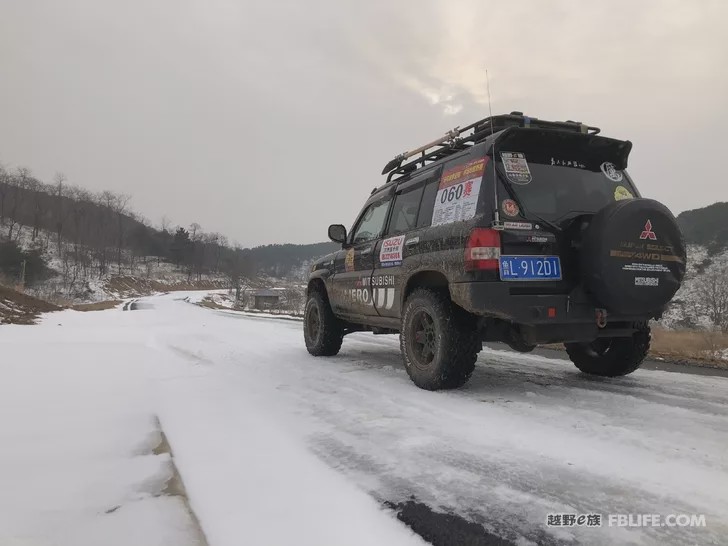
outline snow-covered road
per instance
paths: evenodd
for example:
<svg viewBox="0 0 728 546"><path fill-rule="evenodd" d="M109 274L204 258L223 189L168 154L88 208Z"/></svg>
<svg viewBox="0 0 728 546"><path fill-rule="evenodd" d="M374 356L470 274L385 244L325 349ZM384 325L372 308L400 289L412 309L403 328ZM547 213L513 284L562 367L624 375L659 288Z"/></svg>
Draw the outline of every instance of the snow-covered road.
<svg viewBox="0 0 728 546"><path fill-rule="evenodd" d="M150 454L158 435L156 418L168 439L193 510L210 546L249 544L416 544L422 541L381 506L414 500L408 508L455 514L458 518L426 518L423 534L441 543L462 544L466 539L524 544L723 544L728 534L728 379L644 370L622 379L593 379L581 375L567 362L492 350L483 351L471 382L459 391L431 393L414 388L402 366L396 336L349 335L338 357L316 359L306 354L299 322L244 316L192 306L180 293L139 300L136 311L65 312L48 315L40 326L0 328L0 446L0 483L11 485L0 489L0 545L5 536L35 541L27 544L99 544L99 534L113 531L116 538L103 544L131 544L122 530L137 523L145 527L133 544L184 544L174 532L191 538L192 519L176 497L159 496L159 479L169 475L169 456ZM609 527L607 514L684 514L705 514L706 527ZM602 514L602 527L546 527L548 513Z"/></svg>

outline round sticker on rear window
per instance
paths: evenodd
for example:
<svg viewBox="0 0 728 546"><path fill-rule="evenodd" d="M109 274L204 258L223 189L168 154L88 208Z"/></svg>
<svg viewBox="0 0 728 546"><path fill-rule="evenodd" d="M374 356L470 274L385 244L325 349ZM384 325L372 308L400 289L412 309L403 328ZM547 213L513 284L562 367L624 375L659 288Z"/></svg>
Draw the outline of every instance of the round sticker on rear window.
<svg viewBox="0 0 728 546"><path fill-rule="evenodd" d="M609 162L603 162L600 167L605 176L611 180L615 182L621 182L623 179L623 175L616 167L613 163Z"/></svg>
<svg viewBox="0 0 728 546"><path fill-rule="evenodd" d="M518 216L520 214L520 210L516 202L510 199L507 199L502 202L502 210L507 216L514 217Z"/></svg>
<svg viewBox="0 0 728 546"><path fill-rule="evenodd" d="M616 187L614 194L615 201L619 201L629 199L633 199L634 197L632 193L625 187L620 185Z"/></svg>

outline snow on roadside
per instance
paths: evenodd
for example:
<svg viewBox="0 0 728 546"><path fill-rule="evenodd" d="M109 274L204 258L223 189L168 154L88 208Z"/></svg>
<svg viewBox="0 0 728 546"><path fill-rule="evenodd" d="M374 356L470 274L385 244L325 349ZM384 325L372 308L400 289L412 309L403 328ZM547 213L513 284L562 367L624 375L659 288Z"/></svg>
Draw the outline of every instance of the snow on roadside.
<svg viewBox="0 0 728 546"><path fill-rule="evenodd" d="M273 416L276 412L269 397L252 385L245 391L216 377L195 377L189 382L178 377L166 383L165 406L160 415L163 427L175 452L175 459L190 496L192 507L198 517L210 543L215 546L238 546L244 536L244 543L298 546L396 544L425 544L390 514L383 511L372 498L327 466L284 429Z"/></svg>
<svg viewBox="0 0 728 546"><path fill-rule="evenodd" d="M67 311L46 316L40 326L0 326L0 485L0 544L71 546L129 546L194 545L194 525L180 498L160 495L172 471L169 455L155 455L153 451L160 439L154 414L153 399L144 379L144 365L148 359L148 351L125 340L123 333L98 324L101 315ZM110 317L125 317L121 312Z"/></svg>
<svg viewBox="0 0 728 546"><path fill-rule="evenodd" d="M310 453L305 444L289 436L272 414L273 410L251 384L249 392L239 392L218 374L207 374L210 363L195 349L172 349L158 339L183 331L190 342L204 341L204 310L174 302L198 295L193 292L146 299L137 311L112 310L92 313L65 311L45 316L37 327L0 327L0 446L0 544L27 544L49 546L184 546L197 544L192 521L179 497L159 496L172 472L170 456L152 453L159 440L158 415L194 509L210 546L250 544L342 545L373 544L419 544L423 542L364 492ZM159 310L156 301L167 301L167 307Z"/></svg>

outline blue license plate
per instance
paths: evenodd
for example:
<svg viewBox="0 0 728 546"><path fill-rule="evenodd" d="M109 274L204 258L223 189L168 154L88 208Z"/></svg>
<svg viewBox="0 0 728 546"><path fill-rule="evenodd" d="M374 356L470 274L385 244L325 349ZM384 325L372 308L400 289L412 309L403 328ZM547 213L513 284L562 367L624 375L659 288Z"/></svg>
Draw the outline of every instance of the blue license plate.
<svg viewBox="0 0 728 546"><path fill-rule="evenodd" d="M559 256L500 256L500 278L503 280L560 280L562 276Z"/></svg>

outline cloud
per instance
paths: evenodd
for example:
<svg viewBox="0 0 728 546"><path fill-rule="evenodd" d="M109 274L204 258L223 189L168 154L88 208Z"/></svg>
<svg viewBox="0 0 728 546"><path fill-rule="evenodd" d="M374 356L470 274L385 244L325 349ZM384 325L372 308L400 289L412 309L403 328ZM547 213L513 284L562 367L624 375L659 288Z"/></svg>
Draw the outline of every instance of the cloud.
<svg viewBox="0 0 728 546"><path fill-rule="evenodd" d="M329 0L258 2L247 0L130 0L117 4L89 0L37 0L0 4L0 56L4 79L0 91L0 153L4 162L31 166L39 177L48 179L63 170L71 182L94 190L109 189L132 194L135 207L152 220L166 214L185 226L193 221L245 244L321 240L332 221L350 222L373 186L384 163L400 151L433 139L454 125L465 125L488 114L485 68L489 70L493 113L519 110L541 118L579 120L602 127L604 134L635 141L630 170L645 194L658 197L677 211L728 197L728 188L718 182L713 161L695 161L699 157L720 157L726 145L728 71L723 70L728 44L723 25L728 16L728 1L659 0L588 2L573 0L499 2L476 0L372 0L352 3Z"/></svg>

